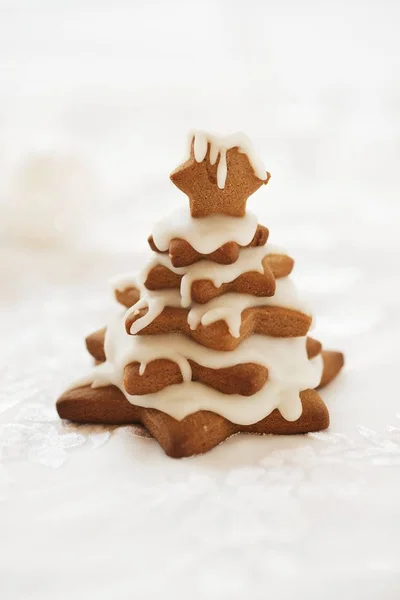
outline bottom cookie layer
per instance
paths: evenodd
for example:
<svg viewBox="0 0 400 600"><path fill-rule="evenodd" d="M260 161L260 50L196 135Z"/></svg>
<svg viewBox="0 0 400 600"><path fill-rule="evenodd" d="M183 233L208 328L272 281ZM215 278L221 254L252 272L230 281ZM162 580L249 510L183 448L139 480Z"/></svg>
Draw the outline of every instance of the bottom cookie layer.
<svg viewBox="0 0 400 600"><path fill-rule="evenodd" d="M313 390L306 390L300 393L303 409L300 419L293 422L286 421L277 410L258 422L248 426L236 425L219 415L208 411L200 411L190 415L180 422L160 411L136 406L129 403L121 391L115 386L96 388L85 386L66 391L57 402L57 410L60 417L79 423L130 424L141 423L155 437L168 456L176 458L190 456L208 451L233 434L241 432L260 434L291 434L304 433L326 429L329 424L329 413L318 393Z"/></svg>

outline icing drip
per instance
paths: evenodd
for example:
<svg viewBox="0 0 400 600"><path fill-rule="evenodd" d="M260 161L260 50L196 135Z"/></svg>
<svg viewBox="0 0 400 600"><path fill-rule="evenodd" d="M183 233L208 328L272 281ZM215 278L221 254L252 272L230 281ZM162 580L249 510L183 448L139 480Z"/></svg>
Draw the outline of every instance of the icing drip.
<svg viewBox="0 0 400 600"><path fill-rule="evenodd" d="M233 241L242 246L247 246L254 237L257 227L257 217L248 210L245 216L240 218L217 214L199 218L193 218L188 207L184 207L176 210L172 213L155 224L152 233L154 243L161 252L167 251L171 240L177 238L185 240L198 252L202 254L210 254L225 244Z"/></svg>
<svg viewBox="0 0 400 600"><path fill-rule="evenodd" d="M137 333L153 322L156 317L163 311L165 307L181 307L181 298L178 290L170 290L152 291L146 290L147 294L139 299L126 313L125 318L132 314L138 314L140 309L147 308L148 310L146 314L132 324L130 331L133 335Z"/></svg>
<svg viewBox="0 0 400 600"><path fill-rule="evenodd" d="M211 134L201 131L194 131L190 137L190 144L194 139L194 157L197 162L202 162L206 156L209 143L210 145L210 163L214 165L220 157L217 169L217 185L221 190L225 187L227 172L226 152L230 149L236 147L247 156L256 176L262 180L266 180L266 171L262 162L256 153L250 139L244 133L239 132L226 136Z"/></svg>
<svg viewBox="0 0 400 600"><path fill-rule="evenodd" d="M301 402L298 393L305 389L316 387L320 381L323 367L321 355L308 361L306 349L306 337L292 338L271 338L267 336L254 335L244 340L237 349L231 352L220 352L206 348L181 335L168 334L157 336L128 336L125 331L123 314L119 312L111 321L107 329L105 344L106 362L94 368L88 380L80 382L80 386L90 381L95 388L111 384L118 386L132 404L161 410L179 420L199 410L209 410L223 416L233 422L245 425L259 421L275 409L279 409L286 420L295 421L301 414ZM188 358L204 366L218 369L250 361L268 368L268 382L259 392L249 397L244 397L237 394L227 395L196 382L191 382L191 371ZM140 361L140 374L144 373L147 364L158 358L164 358L175 361L181 369L184 383L172 385L156 393L139 396L130 395L124 390L123 381L125 366L131 362Z"/></svg>

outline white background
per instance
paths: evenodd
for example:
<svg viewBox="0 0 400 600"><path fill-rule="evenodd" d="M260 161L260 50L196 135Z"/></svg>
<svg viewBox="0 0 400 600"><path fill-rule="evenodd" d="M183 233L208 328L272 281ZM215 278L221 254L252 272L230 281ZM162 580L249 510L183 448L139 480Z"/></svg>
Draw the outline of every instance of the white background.
<svg viewBox="0 0 400 600"><path fill-rule="evenodd" d="M398 32L400 9L395 0L201 2L2 0L0 4L0 331L2 340L0 370L0 597L9 600L158 598L162 597L393 600L400 596L399 524L400 510L400 408L398 384L399 274L400 42ZM346 371L322 394L331 411L330 431L298 438L236 437L204 456L176 462L164 456L156 443L135 427L112 430L61 425L52 407L59 392L91 364L83 348L83 336L104 324L111 301L107 277L140 266L154 219L186 200L170 183L167 175L185 156L187 131L193 127L227 132L242 129L252 138L272 176L271 183L248 202L271 232L271 242L285 245L296 259L295 278L317 315L316 338L346 353Z"/></svg>

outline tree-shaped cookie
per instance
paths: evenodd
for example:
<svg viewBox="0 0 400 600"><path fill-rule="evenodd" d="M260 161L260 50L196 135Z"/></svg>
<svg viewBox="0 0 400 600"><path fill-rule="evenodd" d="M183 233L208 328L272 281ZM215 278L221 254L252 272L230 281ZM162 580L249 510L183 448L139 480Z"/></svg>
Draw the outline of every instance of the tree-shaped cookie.
<svg viewBox="0 0 400 600"><path fill-rule="evenodd" d="M316 390L334 378L343 365L343 354L322 350L321 343L307 336L312 320L309 309L299 298L290 275L294 263L284 250L268 243L268 232L246 208L247 198L270 178L245 135L236 134L223 139L196 131L191 140L189 159L171 174L171 180L189 196L190 210L185 206L156 224L149 239L152 256L141 272L117 277L112 284L120 307L105 328L87 337L87 348L97 364L87 378L61 396L56 405L60 416L78 422L109 423L142 423L171 457L187 456L208 450L229 436L240 431L259 433L302 433L326 428L330 422L327 408Z"/></svg>

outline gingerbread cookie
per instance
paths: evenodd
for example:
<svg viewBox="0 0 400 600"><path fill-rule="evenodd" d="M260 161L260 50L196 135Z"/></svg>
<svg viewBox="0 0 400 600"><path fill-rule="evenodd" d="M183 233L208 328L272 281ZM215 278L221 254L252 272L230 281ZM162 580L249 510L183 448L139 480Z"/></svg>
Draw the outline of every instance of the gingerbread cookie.
<svg viewBox="0 0 400 600"><path fill-rule="evenodd" d="M241 247L249 247L264 246L267 241L269 233L268 229L264 226L258 225L255 233L251 241L244 246L240 246L238 243L231 241L224 244L219 248L212 252L207 254L201 253L194 249L188 241L174 237L169 243L168 250L161 251L155 244L153 236L149 236L148 241L151 250L155 252L168 252L170 258L174 267L182 267L191 265L201 260L207 260L222 264L232 264L238 259Z"/></svg>
<svg viewBox="0 0 400 600"><path fill-rule="evenodd" d="M58 415L73 421L111 424L142 423L170 456L179 457L205 452L234 433L303 433L326 428L330 422L327 408L317 392L337 375L344 363L342 353L322 350L321 343L307 336L312 319L309 309L299 298L290 276L294 262L285 251L268 243L268 232L246 208L247 198L270 179L246 137L238 135L222 138L197 132L191 138L189 160L171 174L171 180L189 196L190 210L180 209L156 225L149 240L154 257L139 274L127 274L115 280L113 286L116 300L129 310L118 309L105 328L87 337L86 345L96 364L86 381L65 392L57 402Z"/></svg>
<svg viewBox="0 0 400 600"><path fill-rule="evenodd" d="M192 329L189 322L191 311L183 308L167 307L159 314L150 320L149 324L141 328L141 320L147 323L148 309L141 309L128 314L126 321L126 332L141 335L157 335L167 333L182 333L193 339L198 343L213 349L221 351L233 351L247 337L254 334L262 334L268 336L281 338L306 336L312 320L310 316L297 311L277 306L254 306L241 311L239 327L235 325L230 327L224 319L219 319L213 322L200 323Z"/></svg>
<svg viewBox="0 0 400 600"><path fill-rule="evenodd" d="M292 422L286 420L276 408L267 417L251 425L238 425L215 413L207 411L200 411L191 414L179 421L162 411L133 405L126 401L124 394L115 386L96 388L86 386L73 389L64 393L57 401L57 409L61 418L72 419L78 423L96 423L116 425L141 423L159 443L167 455L174 458L180 458L206 452L236 433L275 434L283 435L307 433L326 429L329 425L329 413L318 393L313 390L306 390L300 393L302 409L299 418Z"/></svg>
<svg viewBox="0 0 400 600"><path fill-rule="evenodd" d="M221 144L220 139L200 132L193 136L189 159L171 173L170 177L173 183L189 197L190 210L192 217L203 217L216 214L238 217L244 217L248 197L269 181L270 175L264 168L254 151L250 141L242 134L237 136L233 135L226 144Z"/></svg>
<svg viewBox="0 0 400 600"><path fill-rule="evenodd" d="M192 300L197 303L204 304L216 297L230 292L234 293L249 294L264 297L273 295L275 291L275 279L267 263L263 268L263 274L256 271L243 273L231 281L222 284L218 287L211 280L205 279L198 279L193 282L190 287L190 295ZM156 265L150 270L144 284L147 289L153 291L167 289L180 289L183 275L174 272L164 265Z"/></svg>

